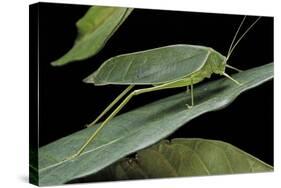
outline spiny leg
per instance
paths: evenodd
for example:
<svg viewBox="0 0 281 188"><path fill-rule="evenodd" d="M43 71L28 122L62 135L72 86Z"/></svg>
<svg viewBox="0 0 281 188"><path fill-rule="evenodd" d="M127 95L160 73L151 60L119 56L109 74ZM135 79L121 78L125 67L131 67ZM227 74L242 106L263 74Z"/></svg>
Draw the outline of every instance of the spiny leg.
<svg viewBox="0 0 281 188"><path fill-rule="evenodd" d="M128 86L121 94L120 94L113 100L115 101L112 101L100 115L91 123L87 125L86 126L86 127L90 127L96 124L110 109L122 98L135 86L133 85Z"/></svg>
<svg viewBox="0 0 281 188"><path fill-rule="evenodd" d="M116 114L129 102L132 97L137 95L150 92L164 89L168 89L164 83L163 85L157 86L152 87L143 89L136 90L130 93L119 105L106 119L96 130L82 146L75 154L67 158L67 160L70 160L75 158L79 156L90 143L91 142L93 141L96 136L101 130Z"/></svg>

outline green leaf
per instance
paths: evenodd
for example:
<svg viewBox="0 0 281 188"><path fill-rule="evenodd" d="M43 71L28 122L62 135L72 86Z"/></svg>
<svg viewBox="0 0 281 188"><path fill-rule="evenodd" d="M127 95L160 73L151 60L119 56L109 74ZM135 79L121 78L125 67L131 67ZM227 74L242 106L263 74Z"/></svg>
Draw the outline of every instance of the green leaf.
<svg viewBox="0 0 281 188"><path fill-rule="evenodd" d="M95 55L101 50L109 39L121 25L126 19L132 11L134 9L128 8L112 7L92 6L88 11L83 18L82 18L76 23L78 30L78 35L73 47L63 56L57 60L51 63L51 64L55 66L59 66L64 65L73 61L82 60Z"/></svg>
<svg viewBox="0 0 281 188"><path fill-rule="evenodd" d="M109 122L92 143L91 142L81 155L73 160L64 160L68 157L74 154L96 129L99 125L88 128L58 140L39 149L39 185L49 185L62 184L71 180L91 174L95 173L108 166L118 160L130 154L153 144L166 137L185 124L189 121L207 112L220 109L231 103L240 93L257 86L273 78L273 63L272 63L235 74L233 77L241 83L241 86L236 85L230 80L223 78L216 81L208 82L199 86L195 87L194 93L196 105L190 109L185 106L190 100L190 96L185 92L165 98L118 116Z"/></svg>
<svg viewBox="0 0 281 188"><path fill-rule="evenodd" d="M196 138L192 139L173 139L170 143L167 139L155 145L146 149L139 151L134 158L125 158L106 168L96 174L72 181L72 182L82 182L105 181L121 180L142 179L154 178L175 177L195 176L210 175L229 174L273 171L273 167L265 163L232 145L221 141L209 140Z"/></svg>

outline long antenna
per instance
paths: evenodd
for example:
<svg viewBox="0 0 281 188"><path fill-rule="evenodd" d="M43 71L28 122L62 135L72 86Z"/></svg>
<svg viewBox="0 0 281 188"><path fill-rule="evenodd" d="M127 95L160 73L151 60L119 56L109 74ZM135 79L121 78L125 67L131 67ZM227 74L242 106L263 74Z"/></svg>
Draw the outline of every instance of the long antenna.
<svg viewBox="0 0 281 188"><path fill-rule="evenodd" d="M235 44L230 51L226 58L226 62L227 61L235 48L241 40L248 32L257 22L261 17L261 16L257 18L251 25L243 34L236 42Z"/></svg>
<svg viewBox="0 0 281 188"><path fill-rule="evenodd" d="M231 44L227 53L227 57L228 57L234 42L235 42L235 40L240 30L240 29L244 22L246 18L246 16L244 16L243 19L240 24L232 40Z"/></svg>

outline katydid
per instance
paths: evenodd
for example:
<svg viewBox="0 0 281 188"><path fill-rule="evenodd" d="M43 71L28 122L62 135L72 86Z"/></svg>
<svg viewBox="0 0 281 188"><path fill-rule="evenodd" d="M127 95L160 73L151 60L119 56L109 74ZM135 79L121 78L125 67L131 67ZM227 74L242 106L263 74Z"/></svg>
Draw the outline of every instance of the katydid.
<svg viewBox="0 0 281 188"><path fill-rule="evenodd" d="M226 67L237 71L241 71L227 64L227 61L235 48L240 41L245 35L256 23L261 17L257 18L235 43L235 41L242 25L245 20L246 16L245 16L239 26L232 41L226 57L209 47L183 44L173 45L127 54L119 55L109 59L102 64L94 73L87 77L84 81L88 83L92 83L97 86L110 84L115 85L129 85L96 119L95 121L88 125L88 127L95 124L136 85L153 85L147 88L134 90L124 99L102 123L83 145L71 158L74 158L82 153L87 146L96 136L105 125L134 97L141 94L160 90L183 87L190 87L191 99L191 104L187 105L189 109L195 105L193 91L193 85L200 82L205 78L209 78L213 73L225 76L236 84L241 85L238 81L234 79L224 72Z"/></svg>

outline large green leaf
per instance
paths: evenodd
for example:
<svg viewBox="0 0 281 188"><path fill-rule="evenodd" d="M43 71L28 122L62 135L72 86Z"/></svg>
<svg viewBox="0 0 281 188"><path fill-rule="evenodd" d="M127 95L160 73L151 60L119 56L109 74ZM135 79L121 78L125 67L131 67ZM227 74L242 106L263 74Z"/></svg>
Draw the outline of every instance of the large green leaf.
<svg viewBox="0 0 281 188"><path fill-rule="evenodd" d="M114 7L92 6L88 11L83 18L80 19L77 23L78 32L78 36L75 42L73 47L63 56L57 60L51 63L56 66L61 66L73 61L82 60L94 55L98 53L104 46L109 39L127 18L133 9L127 8Z"/></svg>
<svg viewBox="0 0 281 188"><path fill-rule="evenodd" d="M201 139L196 138L194 139L173 139L170 143L167 139L155 145L146 149L139 151L134 158L125 158L108 167L96 174L72 181L72 182L106 181L138 179L157 178L172 177L195 176L209 175L228 174L272 171L274 168L245 152L237 148L230 144L220 141Z"/></svg>
<svg viewBox="0 0 281 188"><path fill-rule="evenodd" d="M99 125L88 128L58 140L39 149L39 181L40 185L48 185L61 184L79 177L82 177L97 172L129 154L149 146L166 137L192 119L197 117L207 112L219 109L225 107L235 99L242 92L259 85L273 78L273 63L269 64L238 73L232 76L243 85L239 86L225 78L203 84L195 88L194 92L196 104L193 108L189 109L185 106L190 100L190 96L185 92L157 101L116 117L108 123L96 138L85 150L81 155L73 160L64 160L69 156L73 155L95 130Z"/></svg>

